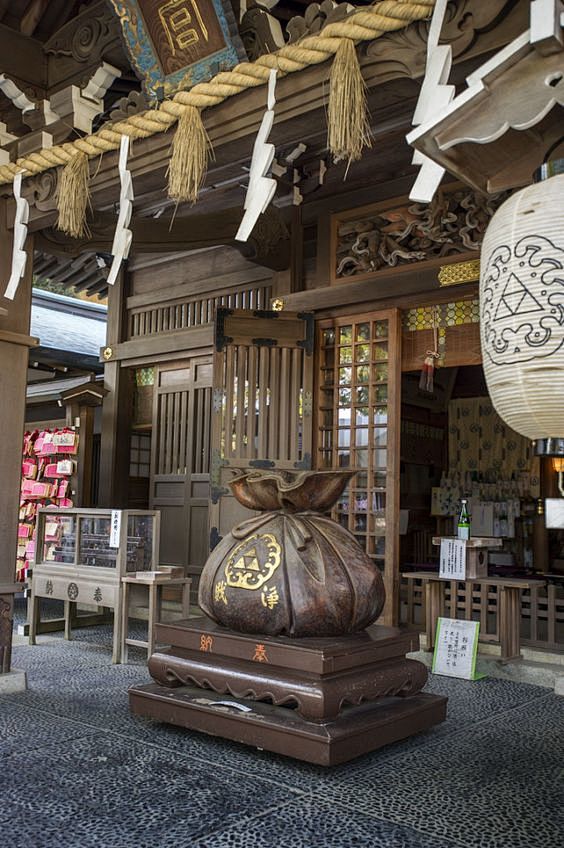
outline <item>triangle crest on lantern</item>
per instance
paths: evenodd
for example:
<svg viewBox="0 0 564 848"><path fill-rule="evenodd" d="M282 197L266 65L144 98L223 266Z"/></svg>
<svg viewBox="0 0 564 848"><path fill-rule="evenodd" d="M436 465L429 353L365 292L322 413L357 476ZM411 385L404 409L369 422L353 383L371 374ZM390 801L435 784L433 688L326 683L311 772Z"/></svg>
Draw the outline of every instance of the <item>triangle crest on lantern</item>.
<svg viewBox="0 0 564 848"><path fill-rule="evenodd" d="M511 273L500 299L494 318L494 320L502 320L512 316L528 314L534 312L543 311L543 307L516 275L515 273Z"/></svg>

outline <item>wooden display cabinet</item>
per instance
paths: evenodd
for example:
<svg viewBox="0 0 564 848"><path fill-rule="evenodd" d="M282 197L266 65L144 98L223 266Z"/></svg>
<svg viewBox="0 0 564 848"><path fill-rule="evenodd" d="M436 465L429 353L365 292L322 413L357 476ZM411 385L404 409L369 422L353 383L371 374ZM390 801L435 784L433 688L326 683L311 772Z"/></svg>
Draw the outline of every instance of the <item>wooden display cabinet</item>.
<svg viewBox="0 0 564 848"><path fill-rule="evenodd" d="M62 600L65 605L65 638L70 639L70 605L78 603L114 609L113 653L112 662L120 662L123 590L122 578L133 573L154 571L158 568L160 521L159 511L69 508L63 509L48 507L38 510L38 519L35 556L31 584L29 644L35 644L39 609L37 599L42 597ZM119 522L115 527L112 535L112 522Z"/></svg>

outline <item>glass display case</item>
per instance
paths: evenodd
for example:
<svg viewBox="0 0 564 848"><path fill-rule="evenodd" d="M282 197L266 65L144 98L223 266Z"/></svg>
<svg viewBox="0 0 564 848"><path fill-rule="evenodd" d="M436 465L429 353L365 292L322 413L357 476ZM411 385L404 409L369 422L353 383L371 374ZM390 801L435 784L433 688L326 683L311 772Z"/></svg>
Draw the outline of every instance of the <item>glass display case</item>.
<svg viewBox="0 0 564 848"><path fill-rule="evenodd" d="M66 604L73 603L114 609L114 662L119 662L119 650L123 588L122 578L139 572L150 573L158 570L160 515L159 511L44 507L38 510L36 556L31 578L30 643L35 643L35 623L38 613L38 598L44 597L61 600Z"/></svg>
<svg viewBox="0 0 564 848"><path fill-rule="evenodd" d="M130 572L155 570L158 566L159 512L133 510L77 509L60 509L47 507L38 510L38 539L35 569L39 566L73 566L80 569L93 569L116 570L120 577Z"/></svg>

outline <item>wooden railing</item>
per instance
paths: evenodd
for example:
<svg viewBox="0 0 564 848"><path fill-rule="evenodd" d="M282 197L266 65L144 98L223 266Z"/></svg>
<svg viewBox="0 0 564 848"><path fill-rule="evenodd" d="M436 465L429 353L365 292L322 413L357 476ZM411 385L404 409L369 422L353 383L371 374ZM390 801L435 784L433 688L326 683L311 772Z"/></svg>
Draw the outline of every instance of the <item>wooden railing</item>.
<svg viewBox="0 0 564 848"><path fill-rule="evenodd" d="M549 576L549 583L521 592L521 642L524 646L564 653L564 577ZM499 642L498 587L489 585L485 579L482 583L468 583L449 581L445 586L445 615L452 618L480 620L480 642ZM417 630L425 630L425 610L422 580L402 580L400 599L401 622Z"/></svg>
<svg viewBox="0 0 564 848"><path fill-rule="evenodd" d="M203 295L180 298L156 305L132 307L128 311L128 335L129 339L193 327L212 322L218 306L236 309L269 309L272 290L270 285L255 285L250 287L235 289L229 289L219 292L207 293Z"/></svg>

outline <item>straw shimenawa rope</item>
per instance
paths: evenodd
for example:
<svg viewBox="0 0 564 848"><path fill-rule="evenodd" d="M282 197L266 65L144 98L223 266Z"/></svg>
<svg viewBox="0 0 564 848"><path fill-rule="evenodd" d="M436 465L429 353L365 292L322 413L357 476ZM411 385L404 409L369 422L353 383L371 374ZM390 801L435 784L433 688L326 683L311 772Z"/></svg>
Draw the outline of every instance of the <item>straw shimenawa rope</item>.
<svg viewBox="0 0 564 848"><path fill-rule="evenodd" d="M200 110L216 105L245 90L267 83L270 69L275 67L281 76L299 71L309 66L322 63L338 52L343 39L349 39L356 43L377 38L384 34L406 28L411 22L429 18L437 0L383 0L373 6L358 11L344 20L327 25L320 34L305 37L299 43L284 46L274 53L262 55L256 61L238 64L233 70L219 73L209 82L197 84L190 90L176 93L173 98L160 104L158 109L150 110L110 125L106 124L95 134L32 154L0 167L0 184L12 182L16 173L23 170L29 175L37 174L57 166L66 165L80 152L90 158L119 148L122 134L135 139L146 138L167 130L177 122L190 106Z"/></svg>

